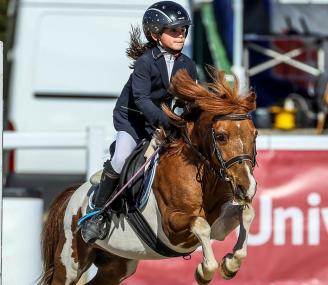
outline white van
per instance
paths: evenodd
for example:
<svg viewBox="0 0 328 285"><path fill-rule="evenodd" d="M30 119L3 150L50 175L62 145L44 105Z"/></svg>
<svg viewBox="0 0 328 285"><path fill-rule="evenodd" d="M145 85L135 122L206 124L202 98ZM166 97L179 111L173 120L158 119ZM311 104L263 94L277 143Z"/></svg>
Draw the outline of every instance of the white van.
<svg viewBox="0 0 328 285"><path fill-rule="evenodd" d="M13 58L10 85L8 118L17 132L65 132L84 131L88 126L95 125L106 126L109 140L114 138L115 132L112 122L112 111L115 105L116 99L127 80L131 71L128 66L131 63L125 54L129 41L129 33L132 25L141 25L142 17L145 9L157 0L20 0L18 4L18 13L16 26L15 43L12 54ZM85 173L86 169L85 151L70 149L66 150L18 150L15 156L15 163L16 173ZM178 2L188 9L190 1L186 0ZM184 52L190 55L190 38Z"/></svg>

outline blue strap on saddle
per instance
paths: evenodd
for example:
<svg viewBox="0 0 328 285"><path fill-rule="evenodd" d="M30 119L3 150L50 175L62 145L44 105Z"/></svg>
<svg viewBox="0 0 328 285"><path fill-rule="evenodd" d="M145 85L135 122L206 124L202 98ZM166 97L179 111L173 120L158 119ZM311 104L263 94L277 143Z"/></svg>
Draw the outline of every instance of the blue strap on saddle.
<svg viewBox="0 0 328 285"><path fill-rule="evenodd" d="M157 153L155 157L151 160L149 167L146 172L144 177L143 186L144 191L138 201L137 206L138 209L142 209L146 204L149 198L150 193L151 191L151 187L155 176L158 163L159 159L159 154Z"/></svg>
<svg viewBox="0 0 328 285"><path fill-rule="evenodd" d="M100 210L96 210L94 211L93 211L85 215L78 220L77 225L79 226L85 221L89 219L93 216L99 213L100 212L102 211Z"/></svg>

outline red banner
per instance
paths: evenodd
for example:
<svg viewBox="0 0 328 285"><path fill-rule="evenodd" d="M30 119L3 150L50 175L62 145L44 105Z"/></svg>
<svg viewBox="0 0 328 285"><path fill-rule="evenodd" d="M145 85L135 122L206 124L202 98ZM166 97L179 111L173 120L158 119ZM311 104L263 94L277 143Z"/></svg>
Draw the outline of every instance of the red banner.
<svg viewBox="0 0 328 285"><path fill-rule="evenodd" d="M236 277L230 281L223 280L218 273L211 284L240 284L265 285L269 284L280 285L293 285L308 284L319 285L328 284L328 231L328 151L259 151L258 158L259 167L254 171L258 184L258 188L254 204L256 211L256 217L252 225L248 243L248 255L242 265ZM195 251L190 261L179 258L157 261L141 261L135 275L123 283L129 285L187 285L196 284L194 277L194 271L202 259L201 251ZM226 253L231 252L236 240L236 234L232 232L224 242L213 242L214 253L219 262Z"/></svg>

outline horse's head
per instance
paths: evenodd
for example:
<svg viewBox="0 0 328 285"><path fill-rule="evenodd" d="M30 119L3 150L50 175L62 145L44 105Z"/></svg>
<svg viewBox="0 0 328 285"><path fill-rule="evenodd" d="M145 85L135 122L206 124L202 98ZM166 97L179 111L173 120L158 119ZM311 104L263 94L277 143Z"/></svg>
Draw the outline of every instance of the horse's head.
<svg viewBox="0 0 328 285"><path fill-rule="evenodd" d="M183 127L185 138L198 154L200 160L204 160L205 164L214 171L219 178L227 183L231 183L231 187L234 199L241 203L246 203L251 202L256 190L256 182L253 176L253 171L256 161L255 159L256 153L255 143L257 132L250 117L249 112L255 109L255 96L254 92L250 92L244 96L238 96L238 83L236 79L233 88L225 80L224 74L213 69L210 69L210 74L214 82L204 86L197 84L191 79L186 71L179 71L173 79L170 89L171 93L187 102L190 109L179 117L175 115L166 108L165 111L177 126Z"/></svg>
<svg viewBox="0 0 328 285"><path fill-rule="evenodd" d="M211 132L212 136L210 140L212 145L212 160L219 170L221 178L232 183L234 194L234 198L240 202L250 202L255 194L256 184L253 174L253 169L256 163L255 157L256 157L255 139L257 134L256 130L248 114L242 113L237 114L221 115L212 117L212 123Z"/></svg>

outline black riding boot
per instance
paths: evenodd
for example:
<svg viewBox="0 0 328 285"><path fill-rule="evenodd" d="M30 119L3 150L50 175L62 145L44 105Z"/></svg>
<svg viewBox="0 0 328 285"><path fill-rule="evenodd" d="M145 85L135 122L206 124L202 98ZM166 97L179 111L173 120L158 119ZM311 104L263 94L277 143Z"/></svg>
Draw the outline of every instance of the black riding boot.
<svg viewBox="0 0 328 285"><path fill-rule="evenodd" d="M111 165L110 161L106 161L104 165L104 169L101 178L98 191L96 192L94 200L94 210L101 209L105 204L108 200L116 188L118 184L119 180L119 174L115 172ZM106 212L101 214L97 214L92 217L88 220L83 223L81 231L82 236L85 242L89 243L93 243L98 239L102 240L107 236L109 229L109 223Z"/></svg>
<svg viewBox="0 0 328 285"><path fill-rule="evenodd" d="M96 193L94 200L94 204L95 208L99 208L103 207L116 188L119 182L119 176L120 176L112 167L110 161L106 161L104 165L104 169L101 178L98 191Z"/></svg>

